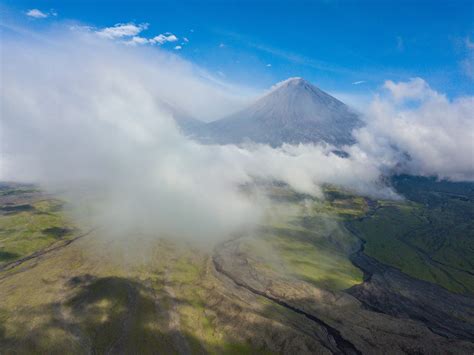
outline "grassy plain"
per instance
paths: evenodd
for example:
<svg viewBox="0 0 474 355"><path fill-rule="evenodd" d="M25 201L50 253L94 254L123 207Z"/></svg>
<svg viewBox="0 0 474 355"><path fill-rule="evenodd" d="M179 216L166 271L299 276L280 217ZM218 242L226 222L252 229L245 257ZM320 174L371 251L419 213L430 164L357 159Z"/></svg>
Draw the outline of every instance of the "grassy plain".
<svg viewBox="0 0 474 355"><path fill-rule="evenodd" d="M407 198L402 201L377 201L376 213L370 218L350 222L361 238L366 241L365 253L386 264L391 265L414 277L438 284L454 292L474 294L474 195L471 184L467 184L460 190L459 184L435 181L435 179L401 176L394 178L393 183L398 192Z"/></svg>
<svg viewBox="0 0 474 355"><path fill-rule="evenodd" d="M350 262L349 256L357 247L357 239L344 228L343 221L359 217L367 211L367 204L363 198L337 189L330 186L323 188L326 198L322 200L295 193L285 187L275 186L267 192L274 202L273 209L269 212L266 222L257 232L257 238L246 241L247 245L245 249L247 253L260 253L266 257L269 268L284 268L285 272L296 278L309 282L315 286L331 290L343 290L361 282L364 274Z"/></svg>
<svg viewBox="0 0 474 355"><path fill-rule="evenodd" d="M59 241L72 237L77 231L70 219L66 217L62 211L63 202L54 198L39 198L26 202L18 201L19 203L9 203L0 205L0 266L5 263L19 259L51 245ZM1 190L2 196L20 196L31 191L26 189L7 189L5 188Z"/></svg>

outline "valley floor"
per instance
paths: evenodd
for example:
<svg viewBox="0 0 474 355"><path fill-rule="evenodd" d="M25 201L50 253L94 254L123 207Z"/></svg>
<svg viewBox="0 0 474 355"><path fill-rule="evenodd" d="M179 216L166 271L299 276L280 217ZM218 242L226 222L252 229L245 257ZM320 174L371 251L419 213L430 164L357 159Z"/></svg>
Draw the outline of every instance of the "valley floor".
<svg viewBox="0 0 474 355"><path fill-rule="evenodd" d="M474 303L469 248L472 239L455 240L456 235L445 235L446 245L433 247L425 237L406 238L371 224L387 218L384 208L398 215L406 208L413 208L418 230L428 233L427 226L433 213L441 215L446 207L430 200L434 207L426 211L420 201L393 203L368 200L327 186L325 201L315 201L274 186L269 192L275 202L275 210L262 227L218 244L213 250L204 250L186 242L163 239L141 240L139 236L124 240L103 237L101 230L75 226L63 211L61 202L32 188L9 186L2 188L0 226L0 353L92 353L295 353L378 354L383 353L470 354L474 352ZM380 249L374 238L376 232L394 243L407 240L418 247L406 249L421 257L396 258ZM431 273L427 276L419 271L429 259L434 260ZM465 249L458 259L451 257L458 247L455 242L463 243ZM464 200L446 201L443 197L442 204L463 203L460 207L468 214ZM449 278L435 277L438 273L444 276L443 270L454 277Z"/></svg>

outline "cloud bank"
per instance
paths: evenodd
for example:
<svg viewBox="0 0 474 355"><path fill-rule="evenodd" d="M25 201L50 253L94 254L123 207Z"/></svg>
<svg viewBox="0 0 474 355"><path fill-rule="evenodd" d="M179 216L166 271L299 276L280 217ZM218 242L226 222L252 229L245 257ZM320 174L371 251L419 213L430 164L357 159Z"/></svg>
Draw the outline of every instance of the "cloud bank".
<svg viewBox="0 0 474 355"><path fill-rule="evenodd" d="M422 78L415 78L405 82L396 83L388 80L384 86L386 93L376 97L370 106L367 115L367 126L356 132L359 147L382 165L389 167L399 172L428 176L436 176L441 179L474 181L474 97L463 97L451 100L444 95L434 90Z"/></svg>
<svg viewBox="0 0 474 355"><path fill-rule="evenodd" d="M240 186L258 179L284 181L297 191L318 195L320 184L335 183L365 193L391 194L390 190L379 183L380 172L376 163L364 152L356 147L349 148L351 158L345 159L333 153L331 147L310 145L288 146L276 149L260 145L246 147L203 145L184 137L176 126L168 107L172 106L198 114L210 113L209 106L219 106L228 95L221 87L205 79L191 64L161 50L121 46L86 34L76 33L42 43L35 40L5 41L2 87L2 179L36 181L47 187L85 188L100 191L101 199L95 206L97 223L107 226L113 235L126 235L140 233L180 236L202 240L217 239L258 222L265 208L265 198L243 194Z"/></svg>

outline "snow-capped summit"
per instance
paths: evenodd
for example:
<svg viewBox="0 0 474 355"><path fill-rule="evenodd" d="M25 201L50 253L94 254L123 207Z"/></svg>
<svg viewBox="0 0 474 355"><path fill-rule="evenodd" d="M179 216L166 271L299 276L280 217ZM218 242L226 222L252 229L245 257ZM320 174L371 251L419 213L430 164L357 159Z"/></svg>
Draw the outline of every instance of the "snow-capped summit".
<svg viewBox="0 0 474 355"><path fill-rule="evenodd" d="M208 135L211 140L218 143L240 143L247 140L278 146L284 143L296 144L322 141L339 146L353 143L352 130L361 126L361 122L356 114L340 101L301 78L290 78L273 86L268 93L246 108L223 119L208 124Z"/></svg>

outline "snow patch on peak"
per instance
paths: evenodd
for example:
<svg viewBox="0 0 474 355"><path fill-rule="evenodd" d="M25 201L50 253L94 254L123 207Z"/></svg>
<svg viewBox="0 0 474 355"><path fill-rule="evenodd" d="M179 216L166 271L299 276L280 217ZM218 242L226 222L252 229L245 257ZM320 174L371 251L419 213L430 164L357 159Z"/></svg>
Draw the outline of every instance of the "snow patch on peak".
<svg viewBox="0 0 474 355"><path fill-rule="evenodd" d="M307 82L301 77L291 77L277 83L271 87L269 91L273 91L277 89L288 85L289 84L294 84Z"/></svg>

